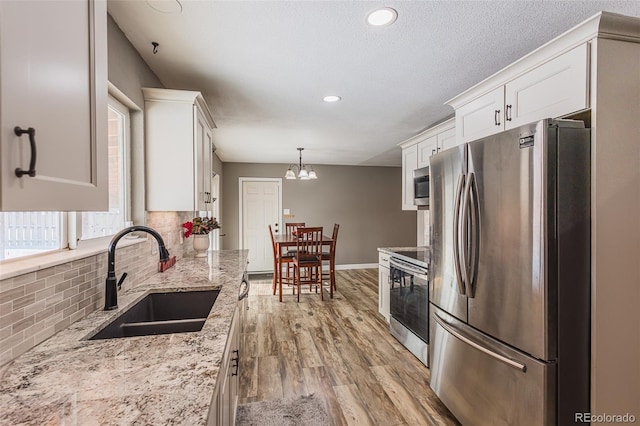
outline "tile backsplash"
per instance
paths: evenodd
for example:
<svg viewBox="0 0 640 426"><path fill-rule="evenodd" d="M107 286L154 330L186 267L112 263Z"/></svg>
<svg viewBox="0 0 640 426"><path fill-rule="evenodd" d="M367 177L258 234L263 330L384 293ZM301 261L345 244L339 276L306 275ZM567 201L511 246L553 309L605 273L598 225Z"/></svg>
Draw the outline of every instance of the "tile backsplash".
<svg viewBox="0 0 640 426"><path fill-rule="evenodd" d="M104 306L104 288L107 269L106 245L104 252L58 265L6 279L0 281L0 365L5 364L81 318ZM123 284L124 289L134 286L157 272L158 262L157 242L151 237L139 243L116 248L116 271L118 278L124 271L129 274ZM189 240L181 240L181 224L193 217L193 212L149 212L147 216L147 225L160 233L170 254L180 259L188 252L193 250Z"/></svg>

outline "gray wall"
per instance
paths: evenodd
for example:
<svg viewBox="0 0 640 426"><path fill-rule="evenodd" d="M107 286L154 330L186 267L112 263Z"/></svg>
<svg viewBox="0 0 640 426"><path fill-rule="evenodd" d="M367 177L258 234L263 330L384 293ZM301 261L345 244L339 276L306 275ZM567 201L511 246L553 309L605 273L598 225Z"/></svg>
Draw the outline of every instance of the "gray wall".
<svg viewBox="0 0 640 426"><path fill-rule="evenodd" d="M283 208L288 208L295 217L284 221L305 222L309 225L325 227L325 234L331 234L334 222L340 224L336 260L338 265L370 263L378 263L377 247L402 246L416 246L417 232L417 222L416 211L401 211L401 189L402 169L393 167L343 166L313 165L319 177L312 181L289 180L283 179ZM239 249L239 221L238 217L239 177L266 177L283 178L288 164L223 163L224 179L222 186L223 232L226 236L222 238L224 249Z"/></svg>
<svg viewBox="0 0 640 426"><path fill-rule="evenodd" d="M140 109L144 109L144 100L141 87L164 87L159 79L142 58L137 51L131 44L117 24L109 14L108 16L108 80L113 84L135 104Z"/></svg>
<svg viewBox="0 0 640 426"><path fill-rule="evenodd" d="M144 137L144 100L141 87L163 87L160 81L131 44L112 17L108 15L108 78L110 83L127 98L126 102L121 96L113 95L130 108L131 128L131 173L129 177L131 183L130 218L136 224L146 224L145 203L145 174Z"/></svg>

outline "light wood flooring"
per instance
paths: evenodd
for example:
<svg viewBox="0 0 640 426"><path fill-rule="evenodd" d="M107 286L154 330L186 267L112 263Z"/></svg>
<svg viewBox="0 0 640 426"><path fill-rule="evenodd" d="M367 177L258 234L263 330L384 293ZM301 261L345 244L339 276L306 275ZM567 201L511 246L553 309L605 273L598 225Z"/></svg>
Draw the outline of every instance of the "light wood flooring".
<svg viewBox="0 0 640 426"><path fill-rule="evenodd" d="M240 403L245 403L314 393L324 399L333 425L459 425L457 421L429 388L429 370L389 334L388 325L378 311L377 269L338 271L336 277L337 291L333 299L320 300L320 294L302 294L298 304L291 288L285 288L283 303L271 294L271 279L264 276L252 277L245 326L245 350L241 360Z"/></svg>

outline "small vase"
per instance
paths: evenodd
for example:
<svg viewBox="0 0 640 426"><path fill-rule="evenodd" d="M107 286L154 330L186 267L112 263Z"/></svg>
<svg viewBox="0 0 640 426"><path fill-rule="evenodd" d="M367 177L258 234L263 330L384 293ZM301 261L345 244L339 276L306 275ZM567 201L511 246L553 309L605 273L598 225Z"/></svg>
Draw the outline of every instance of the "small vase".
<svg viewBox="0 0 640 426"><path fill-rule="evenodd" d="M199 258L207 257L207 251L209 247L209 234L192 234L193 240L193 246L196 253L194 257Z"/></svg>

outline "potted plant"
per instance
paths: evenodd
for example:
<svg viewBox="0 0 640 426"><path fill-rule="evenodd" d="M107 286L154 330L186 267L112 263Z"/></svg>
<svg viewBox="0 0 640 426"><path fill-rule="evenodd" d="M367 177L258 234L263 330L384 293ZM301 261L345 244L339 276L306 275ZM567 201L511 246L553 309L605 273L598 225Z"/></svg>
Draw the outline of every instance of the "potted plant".
<svg viewBox="0 0 640 426"><path fill-rule="evenodd" d="M209 233L214 229L219 229L220 225L216 218L200 217L196 217L191 221L189 221L182 224L184 237L188 238L193 234L193 246L196 252L195 257L206 257L209 244Z"/></svg>

